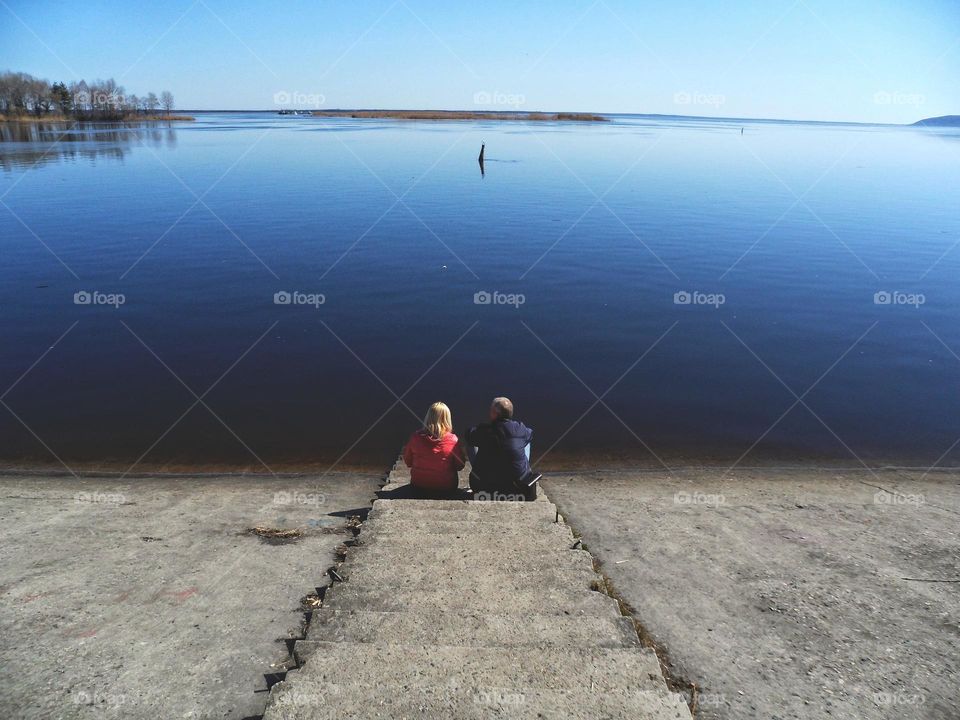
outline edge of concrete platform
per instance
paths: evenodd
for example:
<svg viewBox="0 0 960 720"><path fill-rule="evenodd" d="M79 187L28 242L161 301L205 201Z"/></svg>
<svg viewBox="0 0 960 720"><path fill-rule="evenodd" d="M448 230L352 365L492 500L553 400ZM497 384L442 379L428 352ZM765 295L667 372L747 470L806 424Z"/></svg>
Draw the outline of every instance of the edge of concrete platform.
<svg viewBox="0 0 960 720"><path fill-rule="evenodd" d="M699 696L699 689L697 685L679 672L670 657L669 651L641 621L638 612L617 589L615 585L603 568L603 562L598 559L581 540L581 547L591 558L594 570L600 579L599 591L614 599L622 616L629 619L633 625L641 646L650 649L655 653L660 665L661 672L669 690L680 695L685 699L693 717L695 717ZM560 505L555 504L560 515L567 524L575 537L579 540L583 535L570 521ZM547 491L542 488L545 496Z"/></svg>

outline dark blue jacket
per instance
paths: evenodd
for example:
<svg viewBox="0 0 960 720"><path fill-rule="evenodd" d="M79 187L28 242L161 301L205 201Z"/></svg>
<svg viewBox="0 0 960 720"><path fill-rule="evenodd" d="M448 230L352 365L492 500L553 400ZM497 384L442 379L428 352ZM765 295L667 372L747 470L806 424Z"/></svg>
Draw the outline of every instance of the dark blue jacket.
<svg viewBox="0 0 960 720"><path fill-rule="evenodd" d="M471 486L476 491L500 492L511 493L515 492L513 483L528 473L530 468L525 452L525 447L531 440L533 431L521 422L512 419L480 424L470 429L466 436L467 444L477 448L477 455L472 469Z"/></svg>

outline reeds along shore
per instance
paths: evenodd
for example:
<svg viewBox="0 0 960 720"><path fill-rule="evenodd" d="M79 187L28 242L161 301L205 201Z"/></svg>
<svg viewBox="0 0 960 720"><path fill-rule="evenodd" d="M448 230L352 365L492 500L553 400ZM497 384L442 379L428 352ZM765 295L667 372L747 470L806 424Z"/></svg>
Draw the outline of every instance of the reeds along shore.
<svg viewBox="0 0 960 720"><path fill-rule="evenodd" d="M0 122L39 123L60 123L71 122L84 123L89 122L130 123L168 121L194 121L195 117L185 115L163 114L126 114L117 116L103 117L68 116L56 113L47 114L38 116L34 115L28 115L4 114L0 113Z"/></svg>
<svg viewBox="0 0 960 720"><path fill-rule="evenodd" d="M605 122L609 119L597 114L564 112L556 113L532 112L486 112L464 111L416 111L394 110L331 110L329 111L315 111L312 116L321 117L375 118L415 120L503 120Z"/></svg>

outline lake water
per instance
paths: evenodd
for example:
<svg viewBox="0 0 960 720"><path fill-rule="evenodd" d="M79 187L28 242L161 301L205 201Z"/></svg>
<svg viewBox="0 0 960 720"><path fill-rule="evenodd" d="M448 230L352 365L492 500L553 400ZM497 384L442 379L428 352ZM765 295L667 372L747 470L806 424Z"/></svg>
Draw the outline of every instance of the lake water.
<svg viewBox="0 0 960 720"><path fill-rule="evenodd" d="M411 122L201 113L196 122L146 128L27 126L0 128L0 393L0 460L70 467L105 461L122 469L200 465L280 469L387 465L432 400L451 404L457 429L482 419L491 396L507 394L535 433L535 455L546 465L709 462L754 464L772 459L955 465L960 457L960 211L960 132L894 127L616 116L611 123ZM483 176L476 160L481 143L487 143Z"/></svg>

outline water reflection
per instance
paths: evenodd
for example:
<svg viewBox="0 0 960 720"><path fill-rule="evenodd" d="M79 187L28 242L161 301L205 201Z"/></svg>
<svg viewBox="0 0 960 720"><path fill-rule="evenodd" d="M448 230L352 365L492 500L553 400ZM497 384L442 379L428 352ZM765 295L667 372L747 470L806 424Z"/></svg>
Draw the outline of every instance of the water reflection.
<svg viewBox="0 0 960 720"><path fill-rule="evenodd" d="M205 209L143 149L122 162L63 162L22 183L0 204L0 389L16 384L0 410L0 461L98 461L165 463L243 467L261 457L273 469L348 462L371 467L391 463L415 420L398 404L391 412L383 386L408 389L413 409L444 398L462 426L478 421L491 394L512 392L553 466L643 464L819 459L923 466L960 464L959 364L949 351L960 347L960 218L947 188L960 186L955 132L903 127L713 122L625 118L600 126L431 124L210 114L176 128L177 149L164 158L188 187L209 188L228 170ZM122 155L138 143L167 142L165 126L1 126L0 153L79 153L101 144ZM198 407L170 429L193 401L130 331L192 387L206 388L236 363L210 400L217 417ZM321 308L275 305L276 293L296 289L330 298ZM74 303L83 290L123 293L129 302L119 309ZM877 294L897 290L926 296L923 307L878 303ZM525 305L485 304L477 292L522 293ZM722 292L724 304L700 306L676 297ZM409 208L391 208L390 188L410 188ZM796 199L791 190L818 183L801 208L783 215ZM790 403L815 381L808 409ZM583 413L611 384L606 407ZM492 176L476 183L480 153ZM317 412L319 400L337 416Z"/></svg>
<svg viewBox="0 0 960 720"><path fill-rule="evenodd" d="M145 144L156 148L164 145L169 148L177 146L177 136L173 123L156 123L30 122L0 122L0 167L7 171L17 168L77 159L95 160L99 158L122 161L136 144Z"/></svg>

